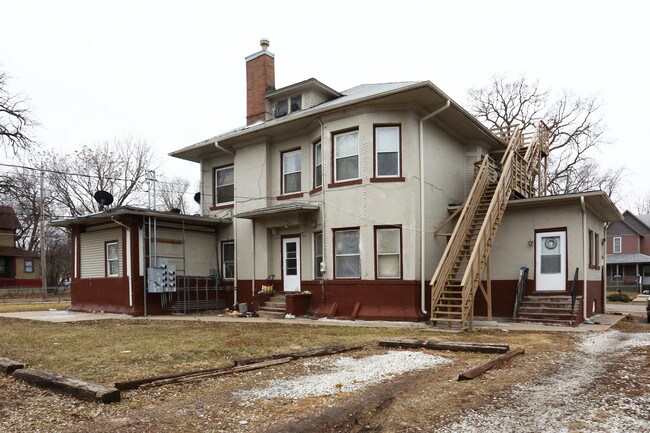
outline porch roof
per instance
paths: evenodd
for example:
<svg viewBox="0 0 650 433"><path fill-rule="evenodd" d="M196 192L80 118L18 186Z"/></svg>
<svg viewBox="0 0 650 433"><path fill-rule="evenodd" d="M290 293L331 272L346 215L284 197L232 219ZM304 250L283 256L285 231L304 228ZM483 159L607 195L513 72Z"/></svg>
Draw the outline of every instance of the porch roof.
<svg viewBox="0 0 650 433"><path fill-rule="evenodd" d="M318 211L319 207L319 204L300 202L293 202L289 203L286 203L260 208L249 211L239 213L233 216L239 218L252 219L261 218L267 216L274 216L279 214L292 213L301 213Z"/></svg>
<svg viewBox="0 0 650 433"><path fill-rule="evenodd" d="M638 253L634 253L632 254L607 254L607 264L629 264L646 263L650 263L650 256L644 254Z"/></svg>

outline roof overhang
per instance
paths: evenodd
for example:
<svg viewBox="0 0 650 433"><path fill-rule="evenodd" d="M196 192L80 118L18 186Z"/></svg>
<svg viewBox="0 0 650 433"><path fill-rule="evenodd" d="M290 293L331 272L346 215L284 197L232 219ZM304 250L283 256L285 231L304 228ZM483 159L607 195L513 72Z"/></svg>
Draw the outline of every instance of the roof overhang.
<svg viewBox="0 0 650 433"><path fill-rule="evenodd" d="M489 129L441 90L429 81L400 84L388 86L383 91L347 94L341 97L304 110L299 111L280 118L254 124L239 128L169 153L170 156L195 162L200 162L202 158L223 154L223 150L216 148L215 143L225 146L232 147L238 144L305 129L317 125L317 119L334 112L354 106L367 105L385 105L396 106L401 104L406 107L417 107L423 117L444 106L450 100L450 108L437 115L434 121L446 126L447 131L468 143L475 142L485 142L493 150L504 149L507 145Z"/></svg>
<svg viewBox="0 0 650 433"><path fill-rule="evenodd" d="M650 256L644 254L638 253L632 254L607 254L607 264L629 264L646 263L650 263Z"/></svg>
<svg viewBox="0 0 650 433"><path fill-rule="evenodd" d="M548 206L576 203L580 203L581 197L584 197L586 206L606 222L623 221L623 216L606 193L602 191L591 191L589 192L546 196L521 199L511 199L508 203L508 208Z"/></svg>
<svg viewBox="0 0 650 433"><path fill-rule="evenodd" d="M314 78L311 78L270 92L266 94L266 98L276 99L291 96L296 93L312 89L316 89L328 94L334 98L343 96L338 92Z"/></svg>
<svg viewBox="0 0 650 433"><path fill-rule="evenodd" d="M191 224L195 226L214 227L220 224L229 224L232 220L228 218L221 218L207 217L196 215L188 215L169 212L154 211L149 209L140 208L128 206L121 207L102 212L93 213L78 217L53 221L49 224L59 227L69 227L83 225L92 225L110 222L115 219L151 217L155 218L159 221L182 223Z"/></svg>
<svg viewBox="0 0 650 433"><path fill-rule="evenodd" d="M281 204L257 209L236 214L234 217L248 219L256 219L294 213L308 213L317 211L319 208L319 204L309 203L293 202L291 203Z"/></svg>

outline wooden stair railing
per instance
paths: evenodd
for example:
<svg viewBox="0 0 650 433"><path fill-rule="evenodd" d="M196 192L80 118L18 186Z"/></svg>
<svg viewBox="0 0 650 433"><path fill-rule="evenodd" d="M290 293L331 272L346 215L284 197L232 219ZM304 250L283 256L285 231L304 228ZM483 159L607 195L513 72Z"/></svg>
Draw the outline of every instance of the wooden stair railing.
<svg viewBox="0 0 650 433"><path fill-rule="evenodd" d="M519 128L510 126L497 131L498 136L508 140L508 145L498 165L489 155L484 157L476 173L474 183L461 212L460 216L431 281L431 323L445 322L451 326L456 323L460 329L472 328L473 302L488 260L493 240L500 225L508 202L513 191L523 197L530 197L535 194L534 177L539 171L540 156L548 153L548 128L541 122L532 134L523 134ZM542 183L538 182L538 193Z"/></svg>

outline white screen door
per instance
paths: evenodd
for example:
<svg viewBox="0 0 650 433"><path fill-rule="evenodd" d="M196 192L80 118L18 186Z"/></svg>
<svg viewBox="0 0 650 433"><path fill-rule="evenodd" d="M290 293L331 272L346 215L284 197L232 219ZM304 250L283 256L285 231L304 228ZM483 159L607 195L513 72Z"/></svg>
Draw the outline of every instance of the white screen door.
<svg viewBox="0 0 650 433"><path fill-rule="evenodd" d="M300 237L293 237L291 238L284 238L282 241L283 269L283 276L284 292L293 292L300 291L300 283L301 279L300 274Z"/></svg>
<svg viewBox="0 0 650 433"><path fill-rule="evenodd" d="M554 232L536 233L536 291L566 291L566 232Z"/></svg>

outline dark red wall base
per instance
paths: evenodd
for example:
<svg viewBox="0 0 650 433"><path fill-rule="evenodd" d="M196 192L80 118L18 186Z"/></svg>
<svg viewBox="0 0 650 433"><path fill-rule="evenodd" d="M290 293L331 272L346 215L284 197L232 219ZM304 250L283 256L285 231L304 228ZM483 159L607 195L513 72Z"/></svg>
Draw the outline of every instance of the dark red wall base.
<svg viewBox="0 0 650 433"><path fill-rule="evenodd" d="M0 287L6 288L7 287L33 288L42 288L42 279L27 279L5 278L0 278Z"/></svg>

